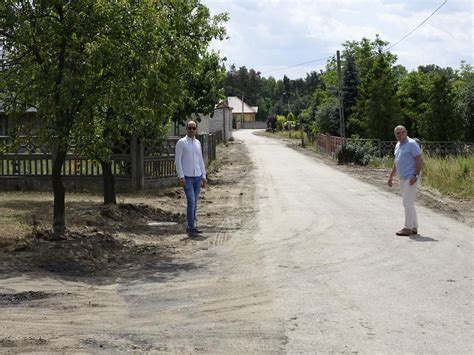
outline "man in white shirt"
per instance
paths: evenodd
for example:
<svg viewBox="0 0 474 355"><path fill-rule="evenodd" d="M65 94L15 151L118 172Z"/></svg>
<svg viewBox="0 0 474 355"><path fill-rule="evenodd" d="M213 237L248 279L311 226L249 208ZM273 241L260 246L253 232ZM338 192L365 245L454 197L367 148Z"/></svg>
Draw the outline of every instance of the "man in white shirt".
<svg viewBox="0 0 474 355"><path fill-rule="evenodd" d="M197 135L197 126L196 122L191 120L187 122L186 127L187 134L177 142L175 149L175 162L179 183L184 189L187 201L187 230L188 236L192 238L197 236L200 231L196 228L195 223L197 208L197 204L201 186L205 187L207 183L205 167L200 141L194 137Z"/></svg>

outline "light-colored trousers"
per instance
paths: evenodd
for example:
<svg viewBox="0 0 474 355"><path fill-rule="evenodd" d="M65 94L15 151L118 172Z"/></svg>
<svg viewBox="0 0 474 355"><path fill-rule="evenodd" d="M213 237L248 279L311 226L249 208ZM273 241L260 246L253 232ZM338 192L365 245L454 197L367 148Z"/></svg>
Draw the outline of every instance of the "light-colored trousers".
<svg viewBox="0 0 474 355"><path fill-rule="evenodd" d="M410 186L410 179L400 179L400 189L402 196L403 204L405 212L405 228L413 229L418 228L418 224L417 215L415 207L415 202L416 198L418 181L414 184Z"/></svg>

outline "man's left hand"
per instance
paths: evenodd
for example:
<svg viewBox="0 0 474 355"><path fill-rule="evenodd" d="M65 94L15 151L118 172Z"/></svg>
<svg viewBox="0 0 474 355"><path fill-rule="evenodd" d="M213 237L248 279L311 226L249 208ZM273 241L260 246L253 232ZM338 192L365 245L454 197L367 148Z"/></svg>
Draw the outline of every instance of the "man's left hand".
<svg viewBox="0 0 474 355"><path fill-rule="evenodd" d="M410 179L410 185L414 185L417 181L418 180L416 176L412 176Z"/></svg>
<svg viewBox="0 0 474 355"><path fill-rule="evenodd" d="M202 187L206 187L207 185L207 179L206 178L202 178L201 183Z"/></svg>

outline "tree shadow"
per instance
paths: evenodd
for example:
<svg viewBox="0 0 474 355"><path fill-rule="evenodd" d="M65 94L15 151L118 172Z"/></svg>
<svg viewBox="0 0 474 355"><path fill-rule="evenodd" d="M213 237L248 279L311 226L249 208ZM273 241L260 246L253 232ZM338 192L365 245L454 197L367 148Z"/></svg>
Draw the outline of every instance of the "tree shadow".
<svg viewBox="0 0 474 355"><path fill-rule="evenodd" d="M67 281L74 281L97 285L105 285L120 282L134 281L151 282L164 282L175 277L180 273L199 268L196 264L177 257L176 246L171 243L136 242L125 238L119 238L105 233L93 233L89 235L70 233L63 240L49 240L32 236L14 246L8 253L3 249L0 253L0 278L8 278L27 275L33 278L40 278L45 277Z"/></svg>
<svg viewBox="0 0 474 355"><path fill-rule="evenodd" d="M52 215L51 201L14 200L0 205L17 212L11 217L21 224L31 225L32 232L27 235L13 235L13 238L2 238L0 245L0 278L8 278L27 274L36 277L50 277L65 280L72 280L95 284L106 284L115 283L119 280L124 281L140 280L146 282L162 282L174 277L181 272L191 270L197 267L194 263L183 261L183 256L191 250L187 245L178 239L183 229L184 214L171 212L143 204L133 204L105 205L84 201L68 202L66 207L67 229L62 239L54 240L51 230L45 229L46 221L50 223Z"/></svg>

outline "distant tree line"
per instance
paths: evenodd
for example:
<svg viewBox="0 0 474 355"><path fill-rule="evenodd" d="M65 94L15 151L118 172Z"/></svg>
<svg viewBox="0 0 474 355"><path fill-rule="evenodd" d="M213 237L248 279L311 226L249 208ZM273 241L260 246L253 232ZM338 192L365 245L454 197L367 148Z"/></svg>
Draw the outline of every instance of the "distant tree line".
<svg viewBox="0 0 474 355"><path fill-rule="evenodd" d="M396 64L397 56L386 50L389 43L377 36L374 40L364 38L360 41L346 41L341 52L342 76L341 94L343 98L346 136L389 140L393 140L393 127L399 123L406 126L411 136L430 141L474 141L474 71L471 65L461 61L459 69L443 68L432 64L419 67L415 70L409 72L404 66ZM328 60L325 70L309 72L304 79L291 80L285 75L282 80L276 80L272 77L265 78L253 69L248 69L244 66L237 69L234 64L228 69L224 85L225 96L242 96L248 104L259 107L257 120L265 120L272 115L283 115L287 117L290 112L296 117L297 123L301 122L307 131L340 135L339 102L339 90L336 59L333 57Z"/></svg>

